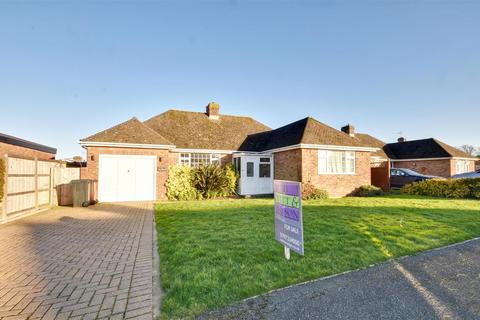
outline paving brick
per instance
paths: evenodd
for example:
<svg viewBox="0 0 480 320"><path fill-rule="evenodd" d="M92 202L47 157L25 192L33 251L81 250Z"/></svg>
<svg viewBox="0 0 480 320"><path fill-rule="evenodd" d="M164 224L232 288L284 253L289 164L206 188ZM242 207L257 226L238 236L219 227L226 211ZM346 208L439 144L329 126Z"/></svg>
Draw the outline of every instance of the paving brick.
<svg viewBox="0 0 480 320"><path fill-rule="evenodd" d="M126 204L102 204L86 208L58 208L2 226L0 236L0 319L27 319L31 320L48 319L124 319L125 317L143 319L153 319L152 293L153 263L153 219L151 203L130 203Z"/></svg>

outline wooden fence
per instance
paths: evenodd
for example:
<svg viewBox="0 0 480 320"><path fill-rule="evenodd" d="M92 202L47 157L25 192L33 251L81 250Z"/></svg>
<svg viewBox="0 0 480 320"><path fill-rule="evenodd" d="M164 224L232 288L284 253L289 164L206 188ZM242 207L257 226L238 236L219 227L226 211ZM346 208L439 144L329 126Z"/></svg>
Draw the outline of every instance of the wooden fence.
<svg viewBox="0 0 480 320"><path fill-rule="evenodd" d="M5 177L5 185L4 198L1 204L0 223L10 221L22 216L37 212L58 204L57 195L57 186L67 184L72 180L79 179L80 175L79 168L66 168L56 161L32 159L6 156L5 161L6 170Z"/></svg>

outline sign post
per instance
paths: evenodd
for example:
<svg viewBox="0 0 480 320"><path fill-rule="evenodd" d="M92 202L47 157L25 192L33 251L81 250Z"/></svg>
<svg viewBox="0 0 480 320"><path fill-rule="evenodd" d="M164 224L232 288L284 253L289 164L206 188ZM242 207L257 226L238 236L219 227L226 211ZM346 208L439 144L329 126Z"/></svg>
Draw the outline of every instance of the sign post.
<svg viewBox="0 0 480 320"><path fill-rule="evenodd" d="M274 187L275 215L275 239L284 245L285 259L290 260L290 249L304 256L303 225L301 194L301 183L292 181L274 180Z"/></svg>

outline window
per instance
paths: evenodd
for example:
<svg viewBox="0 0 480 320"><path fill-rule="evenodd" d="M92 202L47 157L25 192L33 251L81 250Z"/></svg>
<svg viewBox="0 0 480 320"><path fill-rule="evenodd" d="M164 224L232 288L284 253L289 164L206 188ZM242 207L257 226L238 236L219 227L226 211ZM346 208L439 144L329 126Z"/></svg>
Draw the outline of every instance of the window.
<svg viewBox="0 0 480 320"><path fill-rule="evenodd" d="M469 161L465 160L457 160L456 165L456 173L458 174L465 173L470 171L469 165Z"/></svg>
<svg viewBox="0 0 480 320"><path fill-rule="evenodd" d="M180 156L180 164L185 165L191 166L190 165L190 154L186 153L182 153Z"/></svg>
<svg viewBox="0 0 480 320"><path fill-rule="evenodd" d="M254 177L254 163L252 162L247 162L247 177Z"/></svg>
<svg viewBox="0 0 480 320"><path fill-rule="evenodd" d="M259 169L259 177L262 178L270 178L271 176L271 169L270 158L260 158Z"/></svg>
<svg viewBox="0 0 480 320"><path fill-rule="evenodd" d="M406 175L405 172L404 172L400 170L393 169L392 171L391 169L391 176L404 176Z"/></svg>
<svg viewBox="0 0 480 320"><path fill-rule="evenodd" d="M319 162L318 165L318 170L319 174L355 174L355 152L343 151L319 150L318 157Z"/></svg>
<svg viewBox="0 0 480 320"><path fill-rule="evenodd" d="M218 154L195 153L194 153L181 153L180 156L180 164L195 167L197 167L201 165L216 164L220 164L220 155Z"/></svg>

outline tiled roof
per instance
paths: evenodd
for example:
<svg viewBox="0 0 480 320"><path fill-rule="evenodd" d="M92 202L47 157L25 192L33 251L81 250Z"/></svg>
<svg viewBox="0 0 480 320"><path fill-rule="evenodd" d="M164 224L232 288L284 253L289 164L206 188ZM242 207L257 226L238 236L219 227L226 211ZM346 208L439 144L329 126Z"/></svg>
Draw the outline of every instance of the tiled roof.
<svg viewBox="0 0 480 320"><path fill-rule="evenodd" d="M218 119L210 119L207 114L198 112L191 112L175 110L170 110L144 122L148 126L162 136L166 138L174 144L177 148L188 149L236 150L238 150L248 135L270 130L270 128L259 122L249 117L224 115L220 115Z"/></svg>
<svg viewBox="0 0 480 320"><path fill-rule="evenodd" d="M427 139L409 141L387 144L385 147L385 151L391 159L396 159L400 160L411 159L441 158L459 157L464 158L471 158L473 157L456 148L435 139L431 138Z"/></svg>
<svg viewBox="0 0 480 320"><path fill-rule="evenodd" d="M382 159L388 159L388 156L383 149L386 144L386 143L368 134L359 133L355 133L355 138L359 139L362 143L371 147L377 148L381 149L376 152L372 153L372 157L378 157Z"/></svg>
<svg viewBox="0 0 480 320"><path fill-rule="evenodd" d="M359 140L352 137L345 133L328 126L312 118L308 117L277 129L261 133L250 135L241 146L240 150L245 151L262 151L280 148L300 144L330 145L335 146L362 147L369 147L368 145Z"/></svg>
<svg viewBox="0 0 480 320"><path fill-rule="evenodd" d="M136 118L133 118L129 120L81 140L85 142L102 142L119 143L142 144L165 145L173 145L170 141L165 138L144 124Z"/></svg>

